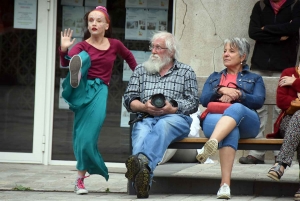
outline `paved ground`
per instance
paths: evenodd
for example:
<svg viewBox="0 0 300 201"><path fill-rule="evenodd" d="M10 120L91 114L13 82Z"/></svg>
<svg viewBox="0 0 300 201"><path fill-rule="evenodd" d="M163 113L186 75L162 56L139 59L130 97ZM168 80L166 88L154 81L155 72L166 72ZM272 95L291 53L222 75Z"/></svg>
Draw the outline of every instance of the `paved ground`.
<svg viewBox="0 0 300 201"><path fill-rule="evenodd" d="M79 200L86 201L100 201L98 200L106 201L110 201L125 200L123 201L138 200L135 196L131 196L124 193L105 193L101 192L97 193L90 193L87 195L77 195L71 192L38 192L36 191L32 192L24 191L26 192L6 191L0 191L0 200L3 201L36 201L34 200L43 201L53 200L66 201L81 201ZM186 194L186 195L181 194L179 195L174 194L172 195L152 195L147 199L143 199L149 201L164 200L168 200L172 201L176 200L183 201L210 201L217 200L215 195L190 195ZM290 197L288 198L280 197L266 197L244 196L234 196L229 200L242 201L289 201L294 200Z"/></svg>
<svg viewBox="0 0 300 201"><path fill-rule="evenodd" d="M76 195L73 191L74 180L77 174L74 166L50 166L26 164L16 164L0 163L0 201L9 201L22 200L26 201L39 200L41 201L46 200L82 200L86 201L101 200L136 200L136 196L127 194L127 181L124 175L125 171L125 167L109 167L110 178L107 183L103 177L94 175L87 178L85 184L90 193L87 195ZM192 164L187 168L180 170L176 170L175 166L166 166L162 165L157 168L159 174L170 174L178 175L182 174L193 175L206 174L206 178L213 174L213 177L220 177L219 163L214 164ZM205 195L187 194L150 194L149 200L201 200L205 201L216 200L216 194ZM234 164L233 174L237 173L242 177L242 171L245 175L249 175L249 166L253 177L266 179L266 171L270 166L270 164L261 165L243 166L239 164ZM237 196L233 195L231 200L248 201L269 201L273 200L284 201L293 200L293 197L251 196ZM298 163L285 171L283 178L284 180L298 180ZM23 188L30 188L30 191L20 191ZM166 168L170 170L169 173L166 172ZM19 190L13 190L14 188Z"/></svg>

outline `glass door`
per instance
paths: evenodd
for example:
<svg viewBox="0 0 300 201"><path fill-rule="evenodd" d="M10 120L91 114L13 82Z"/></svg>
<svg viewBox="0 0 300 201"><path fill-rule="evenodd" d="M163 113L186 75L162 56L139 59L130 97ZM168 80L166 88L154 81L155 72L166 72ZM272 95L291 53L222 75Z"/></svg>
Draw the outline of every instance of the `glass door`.
<svg viewBox="0 0 300 201"><path fill-rule="evenodd" d="M16 1L1 1L0 4L0 162L42 163L45 143L45 129L47 124L44 123L47 118L47 105L46 96L47 87L48 80L45 62L41 59L47 58L47 50L46 46L42 47L44 51L37 51L47 40L47 29L45 28L49 13L50 3L46 1L29 0L31 1L14 0ZM25 13L24 8L28 9ZM28 21L24 21L25 17Z"/></svg>
<svg viewBox="0 0 300 201"><path fill-rule="evenodd" d="M124 61L119 57L116 58L109 86L109 90L108 99L106 119L101 130L98 145L99 150L106 163L123 163L131 152L129 145L130 136L128 123L129 117L125 111L122 111L122 97L125 91L128 81L123 81ZM66 76L69 70L60 66L58 51L56 51L55 78L55 83L53 117L52 151L51 156L51 164L70 164L76 160L74 156L72 140L73 122L74 115L61 96L62 89L61 84L63 80ZM106 7L112 21L112 37L122 41L124 45L133 51L148 51L149 44L149 40L125 40L125 25L126 13L125 0L116 0L114 1L106 1ZM70 5L66 5L66 1L57 0L57 20L56 24L58 36L56 39L57 50L60 44L60 31L70 27L70 23L73 28L81 25L84 14L90 7L86 5L87 0L76 6ZM171 32L173 12L173 0L169 0L169 8L167 18L169 26L167 31ZM69 18L71 11L75 12L78 19L74 22L75 17ZM82 41L82 36L76 36L76 42ZM128 117L128 120L121 121L122 117Z"/></svg>

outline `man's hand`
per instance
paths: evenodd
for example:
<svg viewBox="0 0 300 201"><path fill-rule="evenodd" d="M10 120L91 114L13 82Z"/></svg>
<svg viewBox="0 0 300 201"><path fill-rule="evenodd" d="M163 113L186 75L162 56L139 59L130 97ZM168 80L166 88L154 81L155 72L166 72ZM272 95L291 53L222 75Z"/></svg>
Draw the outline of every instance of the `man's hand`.
<svg viewBox="0 0 300 201"><path fill-rule="evenodd" d="M158 108L154 106L151 104L151 100L149 100L145 103L145 107L146 113L147 113L153 116L161 116L167 114L174 114L177 110L178 108L177 107L173 107L168 101L165 101L165 106L161 108Z"/></svg>

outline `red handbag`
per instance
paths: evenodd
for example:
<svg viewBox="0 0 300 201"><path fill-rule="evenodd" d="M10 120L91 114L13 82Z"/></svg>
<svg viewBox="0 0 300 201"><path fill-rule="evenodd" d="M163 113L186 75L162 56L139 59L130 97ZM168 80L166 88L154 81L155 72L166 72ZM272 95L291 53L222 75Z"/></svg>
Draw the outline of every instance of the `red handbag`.
<svg viewBox="0 0 300 201"><path fill-rule="evenodd" d="M221 114L223 114L226 108L227 109L231 104L232 103L215 102L209 102L207 106L207 110L206 108L201 114L199 120L200 118L200 124L201 128L203 126L203 122L206 117L208 113Z"/></svg>
<svg viewBox="0 0 300 201"><path fill-rule="evenodd" d="M224 112L228 107L232 105L231 103L217 102L209 102L207 106L207 111L210 113L219 114L223 114Z"/></svg>

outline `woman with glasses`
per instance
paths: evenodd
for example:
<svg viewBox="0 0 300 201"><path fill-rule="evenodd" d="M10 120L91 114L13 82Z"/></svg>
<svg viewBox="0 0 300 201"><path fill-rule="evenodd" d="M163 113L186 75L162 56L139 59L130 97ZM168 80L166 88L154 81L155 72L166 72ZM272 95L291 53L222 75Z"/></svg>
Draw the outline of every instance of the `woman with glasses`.
<svg viewBox="0 0 300 201"><path fill-rule="evenodd" d="M231 198L230 189L231 173L239 139L242 138L255 138L259 132L260 120L258 115L255 110L263 106L265 98L265 88L263 80L260 75L250 72L249 66L246 63L250 49L250 45L245 38L233 38L224 40L223 64L226 68L219 72L215 72L210 75L204 84L202 93L200 99L200 103L209 111L204 119L202 114L201 123L204 134L209 139L205 144L203 149L196 157L199 162L204 163L208 157L212 155L219 149L221 172L222 177L219 190L216 197L222 199L227 199ZM217 109L224 108L224 111L213 111ZM211 105L215 108L210 108Z"/></svg>

